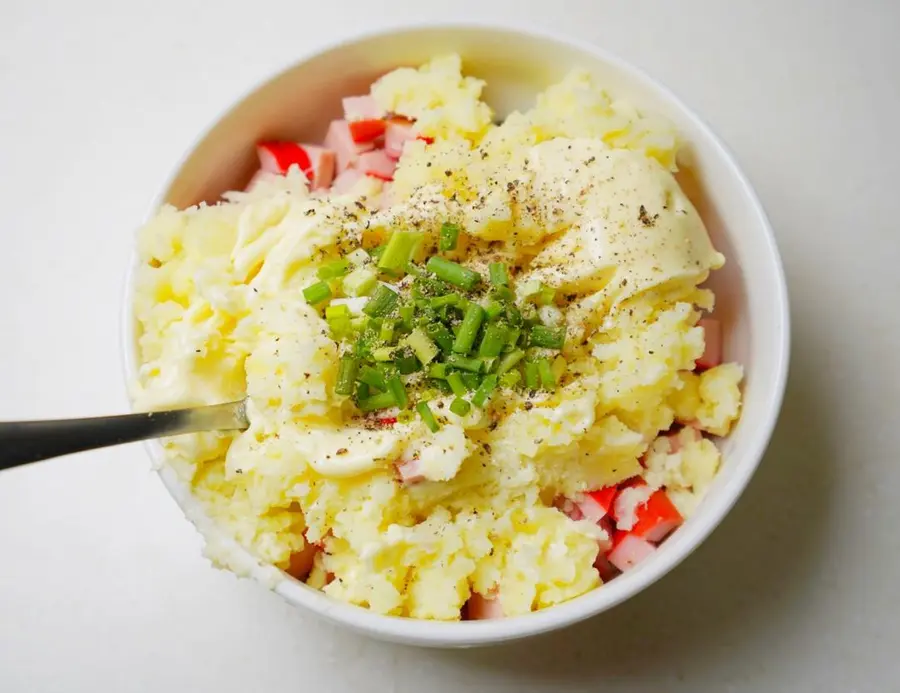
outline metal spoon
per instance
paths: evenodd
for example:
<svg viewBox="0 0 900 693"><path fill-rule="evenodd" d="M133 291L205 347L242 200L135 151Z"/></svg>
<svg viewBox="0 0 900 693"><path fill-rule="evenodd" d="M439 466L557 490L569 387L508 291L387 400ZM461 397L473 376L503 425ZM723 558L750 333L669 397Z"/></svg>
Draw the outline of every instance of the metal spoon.
<svg viewBox="0 0 900 693"><path fill-rule="evenodd" d="M15 422L0 422L0 471L50 458L82 451L143 440L194 432L218 430L241 430L248 427L244 400L222 404L174 410L92 418Z"/></svg>

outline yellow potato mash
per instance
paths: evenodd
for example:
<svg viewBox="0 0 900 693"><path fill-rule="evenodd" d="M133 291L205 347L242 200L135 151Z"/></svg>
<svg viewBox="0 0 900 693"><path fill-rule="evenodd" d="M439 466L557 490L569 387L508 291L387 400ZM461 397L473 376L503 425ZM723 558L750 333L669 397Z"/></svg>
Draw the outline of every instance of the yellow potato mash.
<svg viewBox="0 0 900 693"><path fill-rule="evenodd" d="M301 170L266 178L245 192L228 192L220 204L179 211L166 206L139 231L135 303L140 369L132 394L137 410L207 404L248 398L249 428L243 432L188 435L165 440L166 462L186 481L217 523L262 561L284 568L332 597L381 613L423 619L457 620L472 593L497 596L505 616L519 615L576 597L602 584L595 562L609 531L585 519L572 519L553 503L639 476L652 488L666 488L682 515L692 512L716 473L720 453L708 439L687 440L673 454L664 437L674 424L691 424L713 435L725 435L740 413L742 368L734 363L694 372L706 345L698 319L713 308L712 292L699 287L725 260L712 246L702 220L673 177L678 141L670 126L610 97L579 70L538 96L535 107L494 126L490 108L480 100L483 82L463 75L459 56L446 56L417 69L400 68L373 84L371 95L383 111L412 120L420 137L406 142L390 183L366 176L346 192L311 191ZM461 415L450 412L453 394L429 392L427 402L440 427L434 432L423 418L396 408L368 415L337 390L343 349L321 307L303 299L324 264L346 256L355 268L371 266L365 252L401 230L424 234L423 253L433 253L445 223L461 229L458 245L443 255L487 278L491 262L510 267L519 300L539 286L555 297L539 309L539 321L565 332L565 346L552 358L556 388L498 387L486 404ZM409 391L424 393L421 375L405 375ZM354 320L361 303L342 285ZM397 472L406 463L416 467L414 483ZM301 573L295 567L300 555L312 561Z"/></svg>

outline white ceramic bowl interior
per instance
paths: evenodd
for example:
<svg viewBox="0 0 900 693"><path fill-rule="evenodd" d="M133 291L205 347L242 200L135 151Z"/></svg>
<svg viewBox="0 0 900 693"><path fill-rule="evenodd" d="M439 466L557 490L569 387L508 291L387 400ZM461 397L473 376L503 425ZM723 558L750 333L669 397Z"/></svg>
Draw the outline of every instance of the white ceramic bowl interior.
<svg viewBox="0 0 900 693"><path fill-rule="evenodd" d="M530 106L536 93L564 76L573 66L588 69L609 92L673 121L687 143L679 180L702 214L716 246L727 256L727 265L710 280L718 298L716 314L725 323L725 357L742 362L746 371L743 414L733 433L721 442L723 465L700 509L663 546L655 556L605 586L566 603L525 616L493 621L440 623L382 616L332 599L264 565L217 530L183 484L165 468L161 476L180 506L213 546L230 551L244 565L244 572L271 586L287 600L325 618L382 639L425 646L462 647L506 641L560 628L607 610L655 582L691 553L721 521L748 483L764 452L779 412L787 374L789 347L788 301L781 264L768 221L755 194L729 152L701 120L664 87L634 67L594 46L535 32L480 26L406 28L367 36L340 45L294 65L245 97L213 125L178 167L158 200L182 208L202 201L215 202L223 191L242 188L256 169L255 142L270 138L319 141L329 121L340 114L340 97L366 92L373 79L399 65L418 65L439 54L456 51L463 56L465 72L487 80L486 99L499 115ZM125 347L128 377L137 373L130 291L126 300ZM162 448L156 443L147 446L157 463L162 459Z"/></svg>

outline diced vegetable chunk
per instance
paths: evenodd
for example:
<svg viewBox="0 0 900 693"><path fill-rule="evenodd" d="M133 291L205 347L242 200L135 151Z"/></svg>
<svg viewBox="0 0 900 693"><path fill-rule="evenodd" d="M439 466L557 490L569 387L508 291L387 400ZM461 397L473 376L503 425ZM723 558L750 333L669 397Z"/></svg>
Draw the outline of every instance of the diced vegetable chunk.
<svg viewBox="0 0 900 693"><path fill-rule="evenodd" d="M660 489L653 493L644 505L639 506L636 512L637 518L631 533L648 541L655 542L660 542L669 534L683 523L683 518L664 490Z"/></svg>
<svg viewBox="0 0 900 693"><path fill-rule="evenodd" d="M610 563L616 568L624 572L634 567L654 554L657 549L649 542L631 533L623 532L617 534L614 538L614 546L607 556Z"/></svg>
<svg viewBox="0 0 900 693"><path fill-rule="evenodd" d="M393 175L396 168L396 161L387 156L383 150L375 150L360 154L356 164L359 170L366 175L374 177L385 181L389 181L393 180Z"/></svg>

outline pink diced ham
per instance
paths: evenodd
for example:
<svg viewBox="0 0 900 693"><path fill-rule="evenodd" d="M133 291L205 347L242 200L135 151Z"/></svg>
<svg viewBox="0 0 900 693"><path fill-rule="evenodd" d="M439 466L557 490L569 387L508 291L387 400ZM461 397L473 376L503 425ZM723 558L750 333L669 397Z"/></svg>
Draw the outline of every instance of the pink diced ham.
<svg viewBox="0 0 900 693"><path fill-rule="evenodd" d="M387 155L395 160L401 157L405 143L416 138L413 129L413 124L410 120L394 118L388 121L386 126L384 144L384 149Z"/></svg>
<svg viewBox="0 0 900 693"><path fill-rule="evenodd" d="M554 502L554 506L573 521L578 521L584 519L584 516L577 503L571 499L560 495Z"/></svg>
<svg viewBox="0 0 900 693"><path fill-rule="evenodd" d="M385 115L385 111L378 106L374 98L370 95L356 96L345 97L342 101L345 119L348 121L378 119L382 119Z"/></svg>
<svg viewBox="0 0 900 693"><path fill-rule="evenodd" d="M414 484L423 481L425 477L422 471L420 460L414 459L399 462L396 466L396 468L401 480L405 484Z"/></svg>
<svg viewBox="0 0 900 693"><path fill-rule="evenodd" d="M392 159L382 150L374 150L359 155L357 163L357 168L365 174L386 181L392 181L394 172L396 168L396 161Z"/></svg>
<svg viewBox="0 0 900 693"><path fill-rule="evenodd" d="M499 619L504 617L501 603L499 597L495 596L486 597L477 593L473 592L470 597L466 605L466 620L480 620Z"/></svg>
<svg viewBox="0 0 900 693"><path fill-rule="evenodd" d="M337 171L339 173L357 164L360 154L370 151L375 147L374 142L355 142L352 136L349 125L348 120L333 120L330 125L325 138L324 146L336 153Z"/></svg>
<svg viewBox="0 0 900 693"><path fill-rule="evenodd" d="M648 541L630 533L624 533L615 539L615 546L608 554L607 558L614 567L624 572L634 567L654 554L657 550L655 546Z"/></svg>
<svg viewBox="0 0 900 693"><path fill-rule="evenodd" d="M333 182L331 190L337 194L344 194L350 192L357 183L366 176L358 169L348 168L339 173Z"/></svg>
<svg viewBox="0 0 900 693"><path fill-rule="evenodd" d="M286 174L291 167L295 165L308 177L311 189L318 189L327 188L333 179L335 171L335 153L331 149L315 145L293 142L271 141L257 144L257 152L262 171L282 175Z"/></svg>
<svg viewBox="0 0 900 693"><path fill-rule="evenodd" d="M709 369L722 364L722 327L720 322L713 318L704 318L698 321L698 326L702 327L704 331L705 341L705 350L701 356L696 362L696 367L701 370Z"/></svg>
<svg viewBox="0 0 900 693"><path fill-rule="evenodd" d="M600 550L594 563L594 568L598 571L600 578L603 582L607 582L617 576L620 572L610 561L607 555L608 547L606 550L601 546Z"/></svg>

